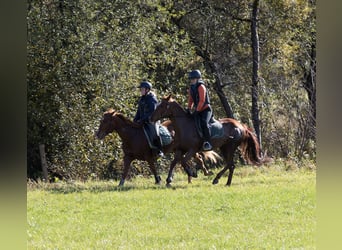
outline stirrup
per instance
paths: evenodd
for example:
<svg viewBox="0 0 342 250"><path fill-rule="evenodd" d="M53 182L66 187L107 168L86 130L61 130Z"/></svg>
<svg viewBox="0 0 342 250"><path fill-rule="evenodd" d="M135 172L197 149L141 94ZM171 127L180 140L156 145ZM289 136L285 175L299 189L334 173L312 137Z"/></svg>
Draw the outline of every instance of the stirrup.
<svg viewBox="0 0 342 250"><path fill-rule="evenodd" d="M164 157L164 153L160 150L156 150L155 153L158 158L160 157Z"/></svg>
<svg viewBox="0 0 342 250"><path fill-rule="evenodd" d="M204 142L202 147L204 151L208 151L212 150L212 147L210 143L206 141L207 142Z"/></svg>
<svg viewBox="0 0 342 250"><path fill-rule="evenodd" d="M158 154L159 157L164 157L164 153L161 151L159 151Z"/></svg>

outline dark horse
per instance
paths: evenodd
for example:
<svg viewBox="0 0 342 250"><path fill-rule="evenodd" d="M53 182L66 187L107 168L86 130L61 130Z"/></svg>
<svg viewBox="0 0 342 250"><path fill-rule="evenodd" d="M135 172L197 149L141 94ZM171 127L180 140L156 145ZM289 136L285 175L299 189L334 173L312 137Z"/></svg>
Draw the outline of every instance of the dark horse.
<svg viewBox="0 0 342 250"><path fill-rule="evenodd" d="M232 178L235 167L234 160L234 152L239 147L243 157L249 164L260 165L269 161L264 157L262 157L260 147L256 137L252 130L245 125L234 119L228 118L223 118L218 121L223 125L224 133L222 137L213 138L212 141L213 148L219 148L226 162L226 166L217 174L212 183L217 184L224 173L229 169L229 174L227 184L229 187L231 184ZM177 142L182 142L182 148L186 153L183 160L188 161L196 152L200 151L203 141L200 137L197 131L194 118L189 113L184 110L182 106L172 99L171 94L167 97L162 98L161 102L157 107L151 117L151 121L154 122L163 118L170 118L175 129ZM172 164L170 167L170 174L172 171Z"/></svg>
<svg viewBox="0 0 342 250"><path fill-rule="evenodd" d="M122 147L124 154L124 167L122 177L118 186L123 186L128 174L132 161L136 159L139 160L147 161L150 169L154 176L156 184L160 184L161 179L157 172L155 164L156 160L156 156L152 151L145 136L142 125L132 122L119 112L115 112L112 108L104 112L98 131L96 133L96 137L101 140L105 138L105 136L115 131L117 132L122 141ZM182 153L177 151L174 141L170 144L163 147L163 152L166 153L175 152L175 157L171 164L176 165L181 159ZM201 155L196 153L194 159L197 164L203 171L205 175L210 175L210 172L206 169ZM196 177L188 165L182 165L188 176L188 182L191 183L191 177ZM174 135L174 130L170 120L161 124L166 127ZM205 159L208 159L214 161L216 158L215 154L204 154Z"/></svg>

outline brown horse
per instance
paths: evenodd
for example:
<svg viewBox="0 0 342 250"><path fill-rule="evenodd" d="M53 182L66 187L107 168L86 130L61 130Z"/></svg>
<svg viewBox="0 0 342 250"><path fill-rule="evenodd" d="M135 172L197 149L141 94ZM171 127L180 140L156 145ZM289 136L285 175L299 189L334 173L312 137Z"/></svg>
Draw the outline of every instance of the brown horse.
<svg viewBox="0 0 342 250"><path fill-rule="evenodd" d="M96 137L101 140L105 138L105 136L115 131L117 132L122 141L122 147L124 154L124 167L122 176L120 181L119 186L123 186L126 178L130 169L131 163L134 159L147 161L150 169L154 176L156 184L160 184L161 179L157 172L155 164L156 160L156 156L150 147L144 133L142 125L136 123L129 120L122 114L111 109L104 112L98 131L96 133ZM163 147L163 152L166 153L175 152L175 157L171 164L174 166L181 161L181 158L184 152L180 152L174 147L176 143L172 142L171 144ZM203 171L206 176L212 174L206 169L202 158L200 154L195 154L194 160ZM187 165L182 165L188 176L188 182L191 183L191 177L197 177ZM162 125L166 127L174 135L174 130L171 121L165 121ZM202 154L205 158L215 162L217 155L212 153L210 154Z"/></svg>
<svg viewBox="0 0 342 250"><path fill-rule="evenodd" d="M224 132L222 137L212 138L212 142L213 148L219 148L226 162L226 166L217 174L212 183L217 184L222 175L229 169L227 184L230 187L235 167L234 160L234 152L239 147L243 157L249 164L258 165L268 162L266 158L261 156L261 152L259 144L253 131L244 124L242 124L236 120L229 118L225 118L218 121L223 125ZM182 143L182 146L176 145L176 147L181 147L186 153L183 159L186 163L196 152L200 151L203 141L198 134L193 116L184 110L182 106L172 99L171 94L167 97L162 98L161 102L157 107L151 117L151 121L154 122L163 118L170 118L174 127L176 134L176 141ZM170 171L171 172L172 165L171 164ZM169 176L167 180L170 180Z"/></svg>

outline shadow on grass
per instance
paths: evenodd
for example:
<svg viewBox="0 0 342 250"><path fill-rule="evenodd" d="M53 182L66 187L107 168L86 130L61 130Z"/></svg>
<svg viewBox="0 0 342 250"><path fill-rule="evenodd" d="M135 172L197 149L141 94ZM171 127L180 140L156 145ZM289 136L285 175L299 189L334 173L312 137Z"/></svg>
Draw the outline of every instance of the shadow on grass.
<svg viewBox="0 0 342 250"><path fill-rule="evenodd" d="M153 178L134 178L130 181L127 181L123 187L118 187L118 181L90 181L82 182L78 181L72 182L64 182L62 181L54 183L46 183L42 181L35 182L31 181L28 181L27 186L27 190L40 190L62 194L88 192L96 193L107 192L127 192L135 190L167 190L185 189L199 185L196 180L199 180L196 178L193 179L193 184L187 184L186 177L182 176L173 183L171 187L166 187L165 180L159 185L154 184ZM286 171L281 168L275 169L274 167L270 168L254 168L251 167L247 168L238 168L234 174L232 186L259 185L275 185L281 182L285 182L289 183L296 182L297 178L291 179L291 174L287 178L285 174L300 172L300 170L296 171ZM198 179L200 180L212 184L213 176L203 176ZM227 187L225 184L227 180L227 173L225 173L220 180L218 186L223 186ZM312 173L312 170L306 170Z"/></svg>
<svg viewBox="0 0 342 250"><path fill-rule="evenodd" d="M47 183L39 182L34 183L28 183L28 190L42 190L54 193L64 194L73 193L90 192L94 193L109 192L125 192L135 190L167 190L186 189L188 184L185 185L179 184L172 185L171 187L168 187L164 184L159 184L143 185L139 183L136 184L132 183L128 183L123 186L118 186L117 183L111 182L98 182L100 183L92 182L74 182L76 183L69 182Z"/></svg>

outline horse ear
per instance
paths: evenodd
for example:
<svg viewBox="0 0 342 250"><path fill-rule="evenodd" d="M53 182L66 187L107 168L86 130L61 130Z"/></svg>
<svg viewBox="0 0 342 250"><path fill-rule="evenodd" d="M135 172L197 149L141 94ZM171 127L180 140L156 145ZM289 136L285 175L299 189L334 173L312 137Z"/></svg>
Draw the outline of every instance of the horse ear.
<svg viewBox="0 0 342 250"><path fill-rule="evenodd" d="M111 108L107 109L108 110L104 113L108 113L113 114L115 113L115 110L112 108Z"/></svg>

